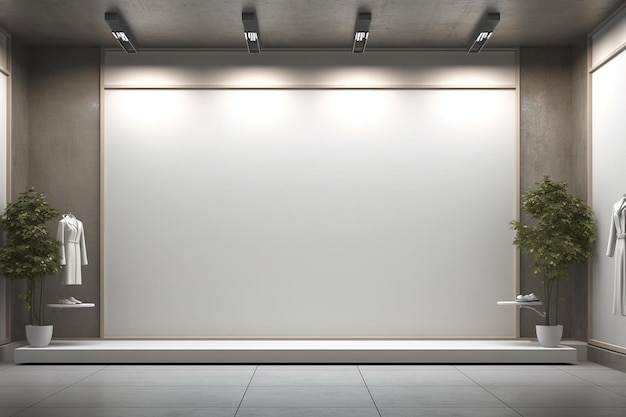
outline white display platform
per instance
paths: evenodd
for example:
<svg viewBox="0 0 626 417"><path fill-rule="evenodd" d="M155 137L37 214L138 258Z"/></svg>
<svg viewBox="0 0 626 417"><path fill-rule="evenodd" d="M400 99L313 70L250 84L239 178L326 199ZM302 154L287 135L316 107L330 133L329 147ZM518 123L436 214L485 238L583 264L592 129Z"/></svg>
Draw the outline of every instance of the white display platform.
<svg viewBox="0 0 626 417"><path fill-rule="evenodd" d="M506 305L525 306L536 306L543 305L541 301L499 301L498 300L497 305Z"/></svg>
<svg viewBox="0 0 626 417"><path fill-rule="evenodd" d="M546 318L546 313L538 310L531 306L543 306L542 302L538 300L536 301L520 301L517 300L513 301L498 301L496 305L510 305L519 306L520 310L525 308L533 311L543 318Z"/></svg>
<svg viewBox="0 0 626 417"><path fill-rule="evenodd" d="M88 303L82 302L84 303L74 304L56 304L58 303L52 304L47 304L47 307L52 308L93 308L95 307L95 303Z"/></svg>
<svg viewBox="0 0 626 417"><path fill-rule="evenodd" d="M563 363L574 364L578 361L576 348L561 345L556 348L543 348L536 341L516 340L110 340L94 339L90 340L54 340L45 348L21 347L15 350L14 360L16 364L29 363L487 363Z"/></svg>

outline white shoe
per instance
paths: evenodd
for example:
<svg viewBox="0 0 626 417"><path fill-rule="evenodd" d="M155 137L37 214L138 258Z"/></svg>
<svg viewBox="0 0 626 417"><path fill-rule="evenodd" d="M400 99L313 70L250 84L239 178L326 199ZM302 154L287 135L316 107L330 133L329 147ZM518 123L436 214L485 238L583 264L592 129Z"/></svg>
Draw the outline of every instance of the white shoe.
<svg viewBox="0 0 626 417"><path fill-rule="evenodd" d="M516 301L531 302L535 301L539 301L539 299L533 294L535 293L531 293L527 295L519 295L516 297Z"/></svg>
<svg viewBox="0 0 626 417"><path fill-rule="evenodd" d="M77 303L70 301L72 300L66 299L61 299L60 301L59 299L59 304L69 305L73 305Z"/></svg>
<svg viewBox="0 0 626 417"><path fill-rule="evenodd" d="M68 300L74 304L82 304L82 301L78 300L77 299L73 297L69 297Z"/></svg>

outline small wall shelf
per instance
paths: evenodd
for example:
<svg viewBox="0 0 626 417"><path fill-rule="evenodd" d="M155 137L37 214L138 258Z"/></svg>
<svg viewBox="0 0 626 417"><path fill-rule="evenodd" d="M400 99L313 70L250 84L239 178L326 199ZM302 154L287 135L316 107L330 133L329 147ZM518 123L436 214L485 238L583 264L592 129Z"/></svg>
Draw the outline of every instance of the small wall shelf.
<svg viewBox="0 0 626 417"><path fill-rule="evenodd" d="M510 305L519 306L520 308L521 309L526 308L534 311L538 314L543 318L545 318L546 314L545 312L541 312L532 306L539 306L543 305L541 301L498 301L497 304L500 305Z"/></svg>
<svg viewBox="0 0 626 417"><path fill-rule="evenodd" d="M91 308L95 307L95 303L81 303L79 304L47 304L47 307L52 308Z"/></svg>

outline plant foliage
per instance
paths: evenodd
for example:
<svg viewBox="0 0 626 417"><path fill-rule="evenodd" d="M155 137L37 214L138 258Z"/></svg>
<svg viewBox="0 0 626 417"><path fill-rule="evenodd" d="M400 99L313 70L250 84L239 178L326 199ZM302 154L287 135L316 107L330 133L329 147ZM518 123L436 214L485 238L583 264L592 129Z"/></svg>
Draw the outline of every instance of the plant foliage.
<svg viewBox="0 0 626 417"><path fill-rule="evenodd" d="M31 314L31 323L37 325L43 324L43 293L44 277L58 273L60 268L59 263L60 254L59 249L60 243L51 236L46 223L59 217L59 212L50 206L46 200L44 194L37 192L31 187L22 192L16 202L8 204L0 219L0 225L6 233L7 242L6 246L0 248L0 267L3 271L6 278L13 279L23 279L27 282L26 292L19 297L25 302L25 310ZM38 303L35 299L38 294Z"/></svg>
<svg viewBox="0 0 626 417"><path fill-rule="evenodd" d="M544 301L546 308L545 324L551 324L550 307L554 303L556 314L556 322L558 322L559 286L560 282L569 280L569 265L585 263L593 254L591 245L596 238L595 225L593 221L593 212L583 199L568 193L566 182L553 182L548 176L545 176L522 196L521 203L524 211L534 219L534 224L526 224L516 221L510 221L511 228L517 233L512 244L518 246L522 253L532 255L534 263L534 273L540 275L542 280Z"/></svg>

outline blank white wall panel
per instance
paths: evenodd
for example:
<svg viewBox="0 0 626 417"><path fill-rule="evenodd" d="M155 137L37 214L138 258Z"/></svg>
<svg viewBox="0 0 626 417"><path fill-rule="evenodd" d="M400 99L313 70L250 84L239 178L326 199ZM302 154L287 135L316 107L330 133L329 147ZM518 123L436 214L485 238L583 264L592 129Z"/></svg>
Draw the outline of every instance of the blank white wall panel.
<svg viewBox="0 0 626 417"><path fill-rule="evenodd" d="M0 73L0 211L4 211L7 201L7 148L8 126L8 77L5 73ZM7 310L7 286L6 279L2 276L0 276L0 304L0 340L4 339L8 337L7 330L7 322L6 318ZM4 244L4 237L0 239ZM0 33L0 39L3 37ZM0 66L3 64L0 61Z"/></svg>
<svg viewBox="0 0 626 417"><path fill-rule="evenodd" d="M593 261L593 276L592 331L591 338L626 349L626 317L613 315L612 310L615 260L606 256L607 247L613 204L626 193L626 120L623 113L626 108L626 52L622 52L592 74L592 83L593 185L593 207L597 218L598 238L596 249L597 255Z"/></svg>
<svg viewBox="0 0 626 417"><path fill-rule="evenodd" d="M515 254L508 222L516 217L516 90L306 89L203 90L122 89L104 91L104 305L104 337L511 337L515 335L515 310L496 306L496 300L509 299L515 294Z"/></svg>

